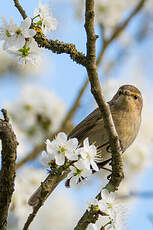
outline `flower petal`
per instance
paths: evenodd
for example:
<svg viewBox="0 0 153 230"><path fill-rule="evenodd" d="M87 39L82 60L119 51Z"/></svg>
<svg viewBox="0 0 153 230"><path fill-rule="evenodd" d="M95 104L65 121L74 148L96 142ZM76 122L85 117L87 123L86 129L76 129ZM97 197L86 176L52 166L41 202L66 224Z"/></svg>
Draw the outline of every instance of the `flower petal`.
<svg viewBox="0 0 153 230"><path fill-rule="evenodd" d="M28 17L22 21L20 27L21 29L25 30L29 29L29 28L31 25L31 19L32 18Z"/></svg>
<svg viewBox="0 0 153 230"><path fill-rule="evenodd" d="M78 175L74 176L70 179L70 187L72 187L77 184L79 179Z"/></svg>
<svg viewBox="0 0 153 230"><path fill-rule="evenodd" d="M56 139L59 143L63 143L67 141L67 136L64 132L60 132L60 134L59 132L56 138Z"/></svg>
<svg viewBox="0 0 153 230"><path fill-rule="evenodd" d="M36 35L36 31L33 29L29 29L28 33L29 31L29 37L34 37Z"/></svg>
<svg viewBox="0 0 153 230"><path fill-rule="evenodd" d="M92 168L96 171L99 171L99 169L96 163L96 162L91 159L91 164Z"/></svg>
<svg viewBox="0 0 153 230"><path fill-rule="evenodd" d="M56 164L60 166L63 165L64 165L65 161L65 156L61 154L56 154L55 156L55 160Z"/></svg>
<svg viewBox="0 0 153 230"><path fill-rule="evenodd" d="M67 145L70 147L68 148L75 149L78 147L78 142L77 138L72 138L67 141Z"/></svg>

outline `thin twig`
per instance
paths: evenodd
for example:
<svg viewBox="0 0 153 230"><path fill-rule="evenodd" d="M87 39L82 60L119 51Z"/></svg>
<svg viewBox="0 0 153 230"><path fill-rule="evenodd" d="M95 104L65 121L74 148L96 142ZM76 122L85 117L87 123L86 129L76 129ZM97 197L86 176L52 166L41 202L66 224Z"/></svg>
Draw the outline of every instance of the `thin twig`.
<svg viewBox="0 0 153 230"><path fill-rule="evenodd" d="M144 5L147 0L140 0L139 2L134 9L127 19L122 23L115 28L110 38L107 40L105 45L108 43L110 43L120 35L121 33L127 26L133 17L136 16L137 13L142 9Z"/></svg>
<svg viewBox="0 0 153 230"><path fill-rule="evenodd" d="M25 10L23 9L18 0L14 0L15 7L17 8L24 20L27 16Z"/></svg>
<svg viewBox="0 0 153 230"><path fill-rule="evenodd" d="M2 111L4 118L4 120L0 119L0 138L2 141L2 149L1 153L2 155L1 162L0 183L0 230L5 230L7 226L8 209L10 204L12 195L14 190L15 170L16 150L17 146L17 142L16 137L12 129L12 128L8 122L9 120L7 115L7 111L3 109Z"/></svg>

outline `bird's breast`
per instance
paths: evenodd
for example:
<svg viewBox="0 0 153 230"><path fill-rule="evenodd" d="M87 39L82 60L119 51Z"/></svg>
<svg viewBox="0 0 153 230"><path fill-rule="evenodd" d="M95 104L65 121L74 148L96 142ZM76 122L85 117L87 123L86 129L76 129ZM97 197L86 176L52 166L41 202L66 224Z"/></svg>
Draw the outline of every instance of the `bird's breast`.
<svg viewBox="0 0 153 230"><path fill-rule="evenodd" d="M112 114L113 118L117 133L118 133L121 144L124 152L131 144L132 144L136 137L138 133L140 126L141 121L141 117L135 112L131 112L121 111L117 113L119 114Z"/></svg>

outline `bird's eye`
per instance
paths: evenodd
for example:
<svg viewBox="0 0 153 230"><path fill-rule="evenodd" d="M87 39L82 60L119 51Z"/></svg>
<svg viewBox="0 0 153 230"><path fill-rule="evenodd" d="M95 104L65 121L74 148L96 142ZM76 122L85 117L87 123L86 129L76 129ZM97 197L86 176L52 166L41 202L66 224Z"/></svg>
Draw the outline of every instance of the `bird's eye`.
<svg viewBox="0 0 153 230"><path fill-rule="evenodd" d="M122 93L121 89L118 94L119 94L119 97Z"/></svg>
<svg viewBox="0 0 153 230"><path fill-rule="evenodd" d="M139 97L135 95L133 96L135 100L139 99L137 98Z"/></svg>

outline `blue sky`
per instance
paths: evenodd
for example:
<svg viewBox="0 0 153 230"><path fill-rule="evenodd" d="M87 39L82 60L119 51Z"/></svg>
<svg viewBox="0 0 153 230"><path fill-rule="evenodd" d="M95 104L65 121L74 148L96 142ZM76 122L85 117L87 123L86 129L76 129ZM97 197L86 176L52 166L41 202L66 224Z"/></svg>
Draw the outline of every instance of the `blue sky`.
<svg viewBox="0 0 153 230"><path fill-rule="evenodd" d="M18 92L21 86L26 83L40 85L47 88L54 90L65 102L68 107L72 104L78 90L84 81L86 77L86 73L85 69L81 66L73 62L68 56L64 54L60 55L52 54L51 52L45 51L45 54L48 58L47 66L45 66L45 76L31 78L34 76L27 78L23 81L13 77L14 75L6 74L5 78L1 79L0 78L1 96L0 100L2 104L3 100L13 99L18 96ZM49 36L53 39L58 39L65 42L70 42L75 44L78 50L85 51L86 36L85 31L83 26L84 22L77 22L74 17L74 12L70 5L70 0L65 3L65 1L51 1L54 9L54 13L59 22L58 30ZM147 217L151 213L153 213L153 199L142 198L144 199L138 199L136 203L136 207L131 214L132 214L129 219L129 230L143 229L152 230L153 227ZM21 17L18 12L16 8L14 7L13 0L6 0L1 3L1 7L0 14L1 15L8 19L13 16L15 22L20 24ZM87 198L95 195L100 188L99 181L95 181L92 185L91 191L89 191L87 197L86 188L82 188L79 190L71 190L74 196L78 201L80 205L84 202L84 209L86 202ZM153 187L153 181L151 178L153 174L153 168L147 170L145 174L141 175L138 179L141 180L141 185L140 190L145 191L150 191ZM38 0L22 0L21 3L29 16L33 16L33 9L37 7ZM87 100L81 104L86 105L84 110L77 113L79 115L74 120L79 121L91 108L91 103L89 106ZM152 75L150 75L149 81L152 86ZM115 46L113 51L115 52Z"/></svg>

